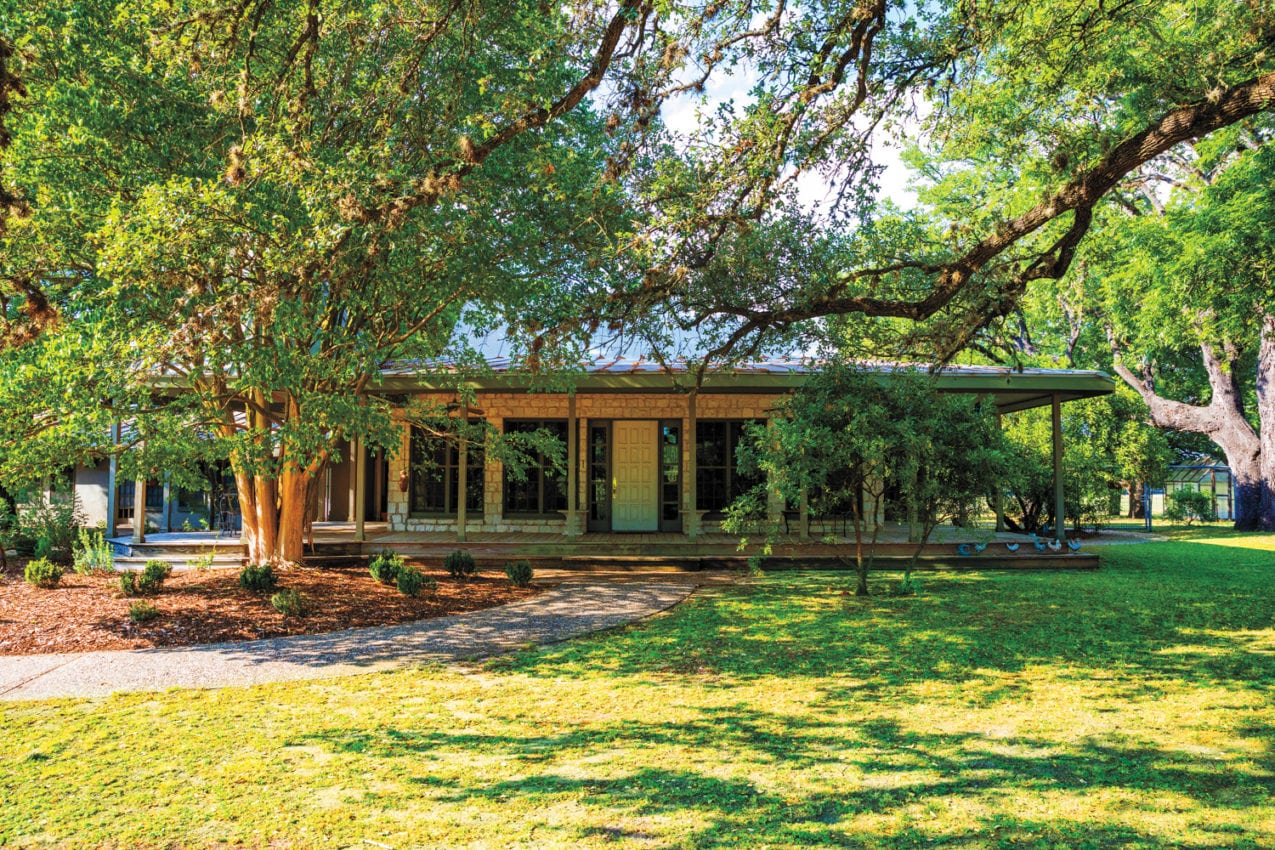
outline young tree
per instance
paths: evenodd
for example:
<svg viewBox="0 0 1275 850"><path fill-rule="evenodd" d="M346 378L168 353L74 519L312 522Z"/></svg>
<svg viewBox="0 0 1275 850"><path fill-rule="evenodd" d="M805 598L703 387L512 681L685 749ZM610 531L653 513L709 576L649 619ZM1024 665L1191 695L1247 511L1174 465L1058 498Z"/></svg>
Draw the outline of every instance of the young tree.
<svg viewBox="0 0 1275 850"><path fill-rule="evenodd" d="M915 561L936 525L968 511L970 504L985 498L1001 484L1006 470L1004 445L991 412L969 396L937 392L929 376L902 368L888 375L853 364L832 362L825 365L788 398L765 427L756 431L754 440L740 446L740 466L765 473L766 487L791 506L806 498L816 516L828 509L849 510L852 520L858 595L866 595L880 524L880 501L888 489L899 487L917 526Z"/></svg>

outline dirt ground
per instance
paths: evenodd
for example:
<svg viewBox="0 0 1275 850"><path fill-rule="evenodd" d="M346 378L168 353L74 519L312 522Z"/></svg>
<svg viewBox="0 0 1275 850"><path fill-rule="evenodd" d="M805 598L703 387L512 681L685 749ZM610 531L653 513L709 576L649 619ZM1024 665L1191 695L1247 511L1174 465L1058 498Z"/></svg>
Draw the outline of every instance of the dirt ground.
<svg viewBox="0 0 1275 850"><path fill-rule="evenodd" d="M279 569L278 589L291 588L307 599L310 609L303 617L285 617L272 607L269 593L257 594L239 588L237 570L179 571L169 576L158 595L127 597L120 592L119 577L111 574L80 575L68 571L55 589L42 589L27 584L22 577L22 564L11 561L9 573L0 575L0 655L11 655L177 646L327 632L349 628L402 623L495 606L534 595L538 588L515 589L502 574L482 575L461 581L438 570L422 570L438 582L438 590L412 598L371 578L365 567ZM146 624L130 623L129 606L140 598L158 609L161 615Z"/></svg>

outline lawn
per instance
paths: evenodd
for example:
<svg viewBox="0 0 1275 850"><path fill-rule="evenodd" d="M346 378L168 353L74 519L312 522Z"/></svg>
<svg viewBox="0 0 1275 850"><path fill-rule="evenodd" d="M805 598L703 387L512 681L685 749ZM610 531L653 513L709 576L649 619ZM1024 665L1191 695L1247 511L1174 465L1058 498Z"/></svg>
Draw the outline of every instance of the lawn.
<svg viewBox="0 0 1275 850"><path fill-rule="evenodd" d="M855 599L848 574L775 574L708 591L671 613L635 628L494 661L473 670L429 669L302 684L2 706L0 845L8 846L533 847L1275 847L1275 536L1223 536L1213 530L1171 542L1109 547L1096 573L983 573L926 575L921 596Z"/></svg>

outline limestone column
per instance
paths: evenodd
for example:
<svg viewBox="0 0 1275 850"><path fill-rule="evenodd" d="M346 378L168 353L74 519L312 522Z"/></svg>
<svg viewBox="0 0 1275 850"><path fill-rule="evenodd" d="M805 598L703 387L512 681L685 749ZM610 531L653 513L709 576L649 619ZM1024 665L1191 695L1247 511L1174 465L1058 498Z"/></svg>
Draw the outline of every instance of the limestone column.
<svg viewBox="0 0 1275 850"><path fill-rule="evenodd" d="M146 478L139 478L135 481L133 529L132 542L137 543L145 543L146 507Z"/></svg>
<svg viewBox="0 0 1275 850"><path fill-rule="evenodd" d="M365 525L366 503L366 467L365 446L362 439L352 440L352 460L355 465L354 472L355 541L360 542L366 541Z"/></svg>
<svg viewBox="0 0 1275 850"><path fill-rule="evenodd" d="M457 477L456 534L458 542L464 542L466 538L467 508L467 486L468 444L466 430L468 422L468 405L463 405L460 411L460 438L456 473Z"/></svg>

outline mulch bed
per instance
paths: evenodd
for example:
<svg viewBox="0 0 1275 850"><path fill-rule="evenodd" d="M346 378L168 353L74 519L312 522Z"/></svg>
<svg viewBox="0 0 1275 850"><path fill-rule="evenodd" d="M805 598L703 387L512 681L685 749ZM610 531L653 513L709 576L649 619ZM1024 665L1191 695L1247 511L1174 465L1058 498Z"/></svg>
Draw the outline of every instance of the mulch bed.
<svg viewBox="0 0 1275 850"><path fill-rule="evenodd" d="M514 588L503 575L478 576L460 581L439 570L421 570L438 581L438 590L412 598L372 579L365 568L279 569L278 589L293 588L309 599L311 610L303 617L285 617L272 607L269 594L254 594L238 587L238 570L178 571L167 579L160 594L142 597L123 597L117 575L80 575L68 571L56 588L46 590L28 585L11 557L9 573L0 575L0 656L178 646L328 632L349 628L396 624L496 606L535 595L537 588ZM161 616L140 626L129 621L129 605L139 598L157 607Z"/></svg>

